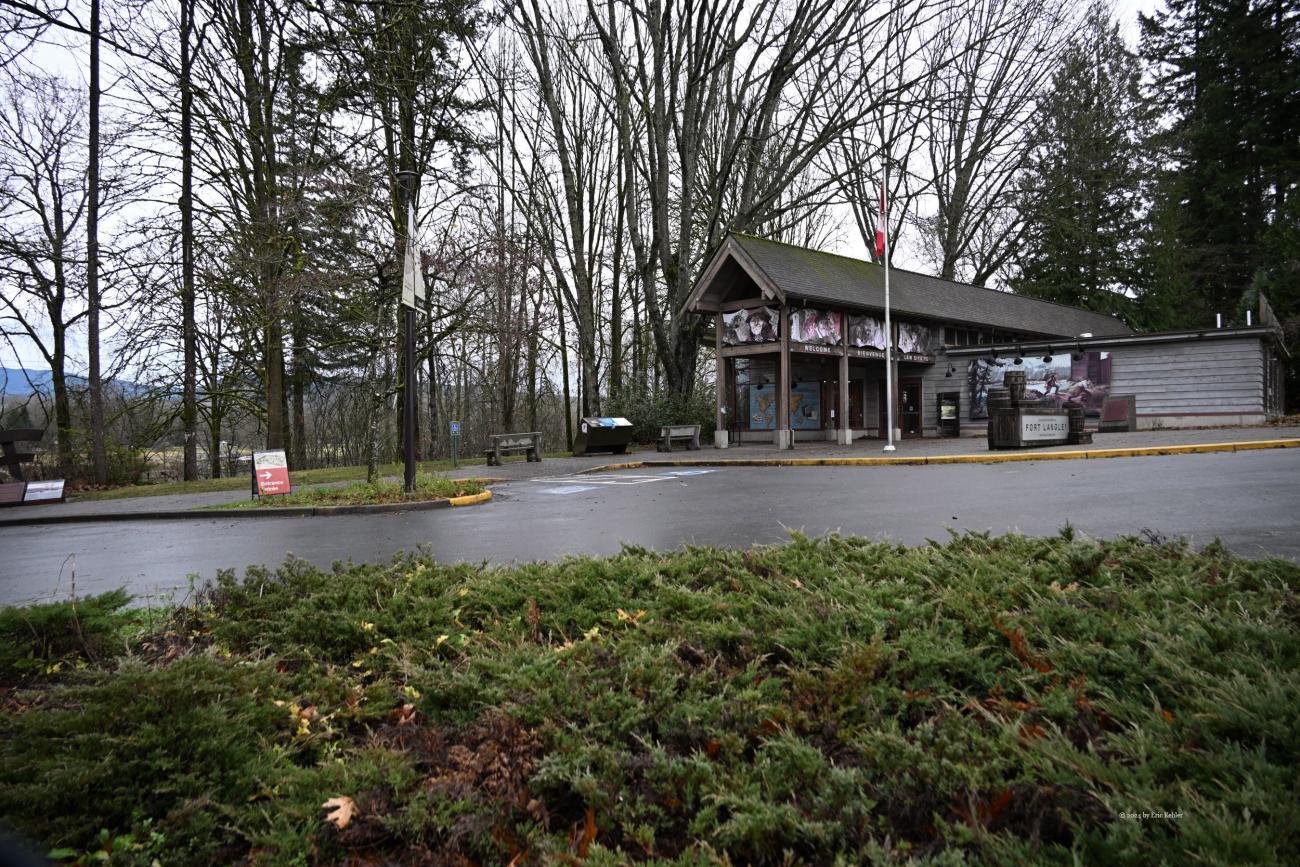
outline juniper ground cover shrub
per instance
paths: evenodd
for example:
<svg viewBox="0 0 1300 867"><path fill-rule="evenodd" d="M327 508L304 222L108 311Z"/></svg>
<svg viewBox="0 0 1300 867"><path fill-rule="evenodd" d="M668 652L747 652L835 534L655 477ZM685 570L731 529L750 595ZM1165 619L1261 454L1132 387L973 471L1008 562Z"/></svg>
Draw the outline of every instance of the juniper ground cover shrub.
<svg viewBox="0 0 1300 867"><path fill-rule="evenodd" d="M0 818L69 861L103 852L114 863L675 863L1244 863L1285 861L1300 845L1296 782L1300 761L1300 566L1139 539L1099 543L1063 535L1052 539L969 535L915 549L846 538L806 539L746 552L697 548L500 569L436 564L424 555L321 571L301 562L217 579L198 606L177 609L165 626L142 630L113 657L54 673L10 674L0 715Z"/></svg>

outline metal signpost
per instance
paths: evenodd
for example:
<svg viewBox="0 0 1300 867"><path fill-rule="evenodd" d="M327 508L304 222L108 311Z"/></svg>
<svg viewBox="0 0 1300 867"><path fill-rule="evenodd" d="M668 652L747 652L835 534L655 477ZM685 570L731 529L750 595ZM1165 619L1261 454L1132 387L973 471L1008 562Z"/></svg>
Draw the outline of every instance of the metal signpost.
<svg viewBox="0 0 1300 867"><path fill-rule="evenodd" d="M452 468L457 468L461 433L460 428L461 426L459 421L450 421L451 453Z"/></svg>

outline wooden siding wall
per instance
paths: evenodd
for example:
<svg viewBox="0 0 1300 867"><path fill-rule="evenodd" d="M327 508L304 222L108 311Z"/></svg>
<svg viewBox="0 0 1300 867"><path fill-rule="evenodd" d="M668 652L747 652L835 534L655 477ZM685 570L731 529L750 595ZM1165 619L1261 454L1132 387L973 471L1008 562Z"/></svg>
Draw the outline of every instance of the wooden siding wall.
<svg viewBox="0 0 1300 867"><path fill-rule="evenodd" d="M1171 344L1128 347L1115 351L1112 356L1112 394L1136 394L1138 415L1222 413L1259 414L1264 413L1264 352L1259 338L1231 340L1212 340Z"/></svg>

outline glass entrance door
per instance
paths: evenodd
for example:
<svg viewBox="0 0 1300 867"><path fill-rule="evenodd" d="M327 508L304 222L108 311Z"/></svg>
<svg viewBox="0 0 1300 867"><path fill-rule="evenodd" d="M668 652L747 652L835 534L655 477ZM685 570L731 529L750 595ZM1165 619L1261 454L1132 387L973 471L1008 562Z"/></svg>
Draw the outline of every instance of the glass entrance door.
<svg viewBox="0 0 1300 867"><path fill-rule="evenodd" d="M920 379L900 379L899 384L899 393L897 397L898 414L894 422L904 438L918 438L922 436L922 388ZM881 438L885 438L887 426L886 415L886 384L882 379L879 383L879 421Z"/></svg>
<svg viewBox="0 0 1300 867"><path fill-rule="evenodd" d="M916 438L922 436L922 423L921 419L922 393L921 382L917 380L899 380L900 427L904 438Z"/></svg>

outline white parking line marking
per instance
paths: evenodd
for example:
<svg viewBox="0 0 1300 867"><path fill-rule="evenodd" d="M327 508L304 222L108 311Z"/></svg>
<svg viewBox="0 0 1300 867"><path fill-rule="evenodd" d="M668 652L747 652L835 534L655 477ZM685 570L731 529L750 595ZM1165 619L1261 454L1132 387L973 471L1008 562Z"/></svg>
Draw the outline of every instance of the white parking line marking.
<svg viewBox="0 0 1300 867"><path fill-rule="evenodd" d="M602 475L601 475L572 475L564 476L532 479L531 482L550 484L563 483L609 485L634 485L666 480L665 476Z"/></svg>
<svg viewBox="0 0 1300 867"><path fill-rule="evenodd" d="M596 490L596 486L582 485L569 485L552 488L544 489L540 493L561 495L566 494L570 494L587 491Z"/></svg>

